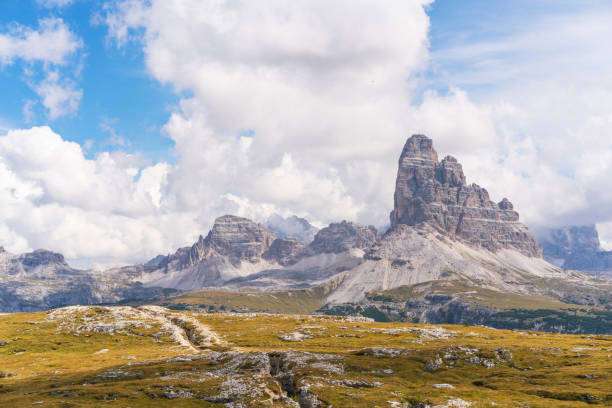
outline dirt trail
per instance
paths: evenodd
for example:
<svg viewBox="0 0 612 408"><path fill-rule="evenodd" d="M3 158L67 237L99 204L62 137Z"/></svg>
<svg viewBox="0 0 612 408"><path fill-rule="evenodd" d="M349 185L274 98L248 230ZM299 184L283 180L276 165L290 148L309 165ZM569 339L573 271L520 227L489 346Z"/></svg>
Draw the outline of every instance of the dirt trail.
<svg viewBox="0 0 612 408"><path fill-rule="evenodd" d="M88 331L113 333L127 331L131 327L143 327L158 323L163 331L167 331L179 347L184 347L193 352L198 352L216 345L226 345L222 339L207 326L199 322L196 318L171 311L163 307L147 305L136 308L125 306L71 306L54 310L50 312L45 320L50 321L59 320L59 328L80 332ZM107 313L90 313L92 308L103 310Z"/></svg>
<svg viewBox="0 0 612 408"><path fill-rule="evenodd" d="M226 343L220 339L218 335L207 326L202 324L196 319L192 317L174 313L160 306L147 305L139 307L140 310L147 312L161 323L163 328L170 331L173 339L182 346L189 348L193 351L196 351L216 345L223 345Z"/></svg>

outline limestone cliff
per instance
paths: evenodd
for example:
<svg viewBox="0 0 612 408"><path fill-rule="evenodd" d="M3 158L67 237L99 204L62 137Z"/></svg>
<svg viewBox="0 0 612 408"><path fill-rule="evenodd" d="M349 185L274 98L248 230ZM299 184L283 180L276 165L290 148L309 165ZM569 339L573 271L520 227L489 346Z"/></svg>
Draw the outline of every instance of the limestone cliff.
<svg viewBox="0 0 612 408"><path fill-rule="evenodd" d="M514 249L530 257L541 257L541 251L536 240L526 227L519 220L519 214L514 210L510 201L505 198L497 204L490 200L487 190L475 184L468 185L460 163L455 158L448 156L439 162L432 140L422 135L414 135L407 140L400 157L394 200L394 209L391 214L391 228L401 224L416 226L427 223L452 238L460 240L470 245L482 247L494 252L503 249Z"/></svg>
<svg viewBox="0 0 612 408"><path fill-rule="evenodd" d="M141 274L139 280L147 286L156 286L188 290L208 286L219 286L227 284L234 286L251 286L277 288L287 286L307 286L313 282L329 277L355 266L365 250L372 246L379 236L375 228L345 221L333 223L317 232L312 242L308 246L296 239L277 238L275 233L260 224L245 218L230 215L226 215L216 219L212 228L205 238L201 236L192 246L179 249L176 253L148 265L133 266L122 268L125 272ZM358 249L358 253L351 252Z"/></svg>

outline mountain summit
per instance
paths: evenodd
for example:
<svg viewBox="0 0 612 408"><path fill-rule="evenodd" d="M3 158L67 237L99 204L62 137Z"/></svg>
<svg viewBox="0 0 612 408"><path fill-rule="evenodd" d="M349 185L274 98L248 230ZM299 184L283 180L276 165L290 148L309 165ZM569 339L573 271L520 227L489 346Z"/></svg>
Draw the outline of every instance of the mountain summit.
<svg viewBox="0 0 612 408"><path fill-rule="evenodd" d="M400 157L394 199L394 209L390 214L392 228L400 224L417 226L425 222L453 238L458 239L470 245L482 247L491 251L502 249L514 249L530 257L541 257L542 253L535 238L519 220L519 215L509 200L505 198L498 203L491 202L487 190L475 184L468 185L460 163L453 156L447 156L439 162L432 140L423 135L414 135L407 140Z"/></svg>
<svg viewBox="0 0 612 408"><path fill-rule="evenodd" d="M310 241L311 228L305 220L295 217L274 219L279 234L254 221L232 215L217 217L210 232L192 245L146 263L97 272L72 270L60 254L44 251L15 255L0 251L0 311L34 310L68 304L133 301L197 290L181 297L159 300L201 307L213 305L258 311L275 310L372 316L382 320L404 320L418 322L486 324L497 327L582 332L610 332L610 319L603 308L612 304L610 281L558 268L544 260L536 240L522 222L508 199L493 203L485 189L475 184L468 185L460 163L450 155L439 161L431 139L420 134L409 137L400 155L390 230L381 235L375 228L348 221L337 222L319 230ZM569 307L576 309L587 304L593 311L582 310L580 316L563 311Z"/></svg>

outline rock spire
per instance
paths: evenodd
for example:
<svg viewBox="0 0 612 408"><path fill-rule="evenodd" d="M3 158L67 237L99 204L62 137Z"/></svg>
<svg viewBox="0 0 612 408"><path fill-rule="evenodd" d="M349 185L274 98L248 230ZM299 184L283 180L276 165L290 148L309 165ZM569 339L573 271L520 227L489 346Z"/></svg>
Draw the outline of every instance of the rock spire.
<svg viewBox="0 0 612 408"><path fill-rule="evenodd" d="M453 156L448 156L439 162L432 140L423 135L414 135L408 139L400 156L394 200L394 209L390 215L392 228L399 224L414 226L426 223L451 237L475 246L480 246L492 251L503 249L514 249L530 257L541 257L541 250L532 234L519 220L519 215L509 200L505 198L497 204L490 200L487 190L475 184L467 185L461 164Z"/></svg>

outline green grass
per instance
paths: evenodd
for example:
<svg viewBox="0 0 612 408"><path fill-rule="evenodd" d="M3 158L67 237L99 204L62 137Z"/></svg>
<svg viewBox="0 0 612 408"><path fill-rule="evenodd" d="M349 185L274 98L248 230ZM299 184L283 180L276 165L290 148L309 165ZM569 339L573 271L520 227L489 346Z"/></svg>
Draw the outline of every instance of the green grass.
<svg viewBox="0 0 612 408"><path fill-rule="evenodd" d="M502 407L563 407L612 406L612 336L592 335L564 335L491 329L483 327L445 325L437 326L452 332L445 338L430 338L418 330L428 330L433 326L404 323L349 322L338 317L255 314L181 312L196 318L215 332L226 342L228 351L275 353L286 350L338 356L343 372L335 373L309 365L293 367L294 381L298 384L309 382L311 391L323 401L336 407L390 407L388 401L444 403L449 396L472 402L474 408L495 406ZM43 407L223 407L224 403L205 401L225 388L224 378L214 378L206 374L231 365L231 356L176 362L168 359L191 352L176 345L169 336L157 335L163 328L153 323L148 327L127 327L124 333L81 332L76 337L72 329L58 326L63 321L45 321L47 313L0 315L0 341L11 341L0 348L0 371L11 375L0 379L0 407L25 407L41 401ZM282 400L269 396L281 394L280 386L272 377L253 373L253 366L246 361L232 375L263 387L270 393L242 400L244 407L287 406ZM427 372L425 364L454 349L459 357L453 367L447 359L437 371ZM394 356L376 356L362 350L369 347L399 348L403 354ZM333 381L364 379L368 383L381 382L380 386L372 388L352 388ZM311 338L298 342L283 341L279 335L297 332L308 332ZM493 368L468 363L465 359L471 356L498 361ZM166 399L169 390L191 392L191 398ZM104 308L92 308L83 315L107 317ZM506 361L496 360L496 352L502 348L513 355ZM436 389L431 386L441 383L453 384L454 389ZM470 356L458 348L478 349ZM67 322L79 321L83 316L67 318ZM94 354L101 349L108 349L108 353ZM122 371L117 378L107 374Z"/></svg>
<svg viewBox="0 0 612 408"><path fill-rule="evenodd" d="M320 287L306 289L286 291L262 292L251 291L247 292L236 292L217 290L194 291L175 297L169 298L159 302L160 305L174 309L183 309L196 308L209 311L242 311L299 314L312 314L323 305L327 292Z"/></svg>
<svg viewBox="0 0 612 408"><path fill-rule="evenodd" d="M532 310L543 309L556 310L582 306L567 304L555 299L539 296L527 296L474 286L465 281L442 280L427 282L410 286L403 286L389 290L372 292L367 295L368 299L376 301L399 302L422 298L426 295L438 295L455 296L463 301L484 307L498 309L517 309Z"/></svg>

